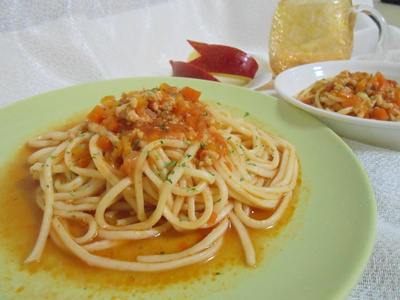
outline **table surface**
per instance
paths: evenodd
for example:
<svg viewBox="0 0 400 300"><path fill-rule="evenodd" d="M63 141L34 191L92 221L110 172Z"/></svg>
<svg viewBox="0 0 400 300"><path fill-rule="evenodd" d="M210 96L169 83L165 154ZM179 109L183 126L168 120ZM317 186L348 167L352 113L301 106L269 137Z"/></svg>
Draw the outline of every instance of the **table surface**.
<svg viewBox="0 0 400 300"><path fill-rule="evenodd" d="M155 76L167 76L170 72L169 59L177 60L185 58L191 49L187 46L186 39L212 42L235 46L244 49L253 49L257 53L265 53L268 46L269 23L272 18L273 3L263 0L254 0L255 5L251 6L240 0L193 0L189 1L169 0L144 0L92 1L60 0L30 1L1 0L0 6L0 107L40 93L85 82L124 77ZM373 147L350 140L344 139L361 162L369 178L376 197L378 219L376 240L373 253L363 275L348 299L400 299L400 152ZM358 0L371 2L383 15L389 24L395 26L400 35L400 5L383 3L379 0ZM164 43L162 49L154 44L162 32L174 33L168 35L169 43ZM192 16L190 22L182 18L174 18L174 23L164 18L169 15ZM395 48L400 50L400 39L395 44ZM139 29L137 19L141 20L143 25ZM395 61L400 61L399 55Z"/></svg>

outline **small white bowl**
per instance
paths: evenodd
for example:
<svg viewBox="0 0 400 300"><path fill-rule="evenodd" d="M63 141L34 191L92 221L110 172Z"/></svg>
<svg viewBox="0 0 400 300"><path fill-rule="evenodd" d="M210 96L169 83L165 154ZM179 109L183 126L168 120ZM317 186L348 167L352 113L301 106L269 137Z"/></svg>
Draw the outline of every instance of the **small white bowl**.
<svg viewBox="0 0 400 300"><path fill-rule="evenodd" d="M400 151L400 122L380 121L349 116L327 111L305 104L293 97L295 95L312 84L316 81L321 79L338 75L341 71L346 70L353 72L359 71L374 74L379 70L386 78L397 81L400 85L400 63L380 61L354 60L343 60L341 61L333 61L313 63L292 68L280 73L275 80L275 88L279 96L291 104L311 114L324 123L339 135L351 139L368 144L395 150Z"/></svg>

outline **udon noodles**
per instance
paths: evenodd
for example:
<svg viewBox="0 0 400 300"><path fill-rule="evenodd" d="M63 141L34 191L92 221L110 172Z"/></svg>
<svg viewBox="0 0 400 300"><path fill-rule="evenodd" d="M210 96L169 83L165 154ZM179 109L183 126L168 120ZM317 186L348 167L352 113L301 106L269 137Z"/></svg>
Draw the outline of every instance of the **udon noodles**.
<svg viewBox="0 0 400 300"><path fill-rule="evenodd" d="M215 110L198 99L201 93L189 87L180 88L163 84L156 88L123 93L119 99L107 95L88 115L86 120L69 130L48 133L31 139L27 144L37 150L28 159L32 177L40 182L36 197L37 205L44 211L39 234L35 245L25 263L40 261L48 236L60 247L72 253L89 265L103 268L144 272L169 270L209 260L215 256L223 243L224 235L231 226L235 229L243 247L247 264L253 267L256 263L256 254L247 229L269 229L280 219L291 200L298 176L298 163L295 148L286 141L261 130L240 118L235 118L227 110ZM171 229L182 233L205 230L207 234L201 240L180 251L172 253L152 253L137 256L133 262L98 255L101 251L139 240L156 238ZM268 211L265 218L254 217L254 211Z"/></svg>

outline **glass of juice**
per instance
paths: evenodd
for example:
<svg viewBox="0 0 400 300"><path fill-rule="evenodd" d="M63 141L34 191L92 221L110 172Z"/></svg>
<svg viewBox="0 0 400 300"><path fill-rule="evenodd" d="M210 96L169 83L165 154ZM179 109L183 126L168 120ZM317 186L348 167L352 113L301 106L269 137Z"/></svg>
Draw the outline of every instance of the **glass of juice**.
<svg viewBox="0 0 400 300"><path fill-rule="evenodd" d="M387 23L380 13L372 7L365 5L353 6L351 0L281 0L277 5L275 11L270 32L269 51L269 56L271 68L275 76L286 69L303 64L321 61L350 59L352 54L353 48L354 25L357 13L361 12L366 14L373 19L379 30L379 37L375 53L373 59L383 59L387 51L389 40L389 31Z"/></svg>

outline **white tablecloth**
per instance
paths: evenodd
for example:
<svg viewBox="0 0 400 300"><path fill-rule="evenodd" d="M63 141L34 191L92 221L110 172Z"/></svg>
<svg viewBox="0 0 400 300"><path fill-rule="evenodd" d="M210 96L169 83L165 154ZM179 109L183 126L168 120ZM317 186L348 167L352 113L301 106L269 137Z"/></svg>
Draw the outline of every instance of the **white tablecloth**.
<svg viewBox="0 0 400 300"><path fill-rule="evenodd" d="M171 71L169 60L185 60L191 51L187 39L209 43L215 43L233 46L267 58L269 30L276 1L254 0L250 1L232 0L146 0L76 1L46 0L41 1L19 0L1 0L0 8L0 107L40 93L81 83L105 79L142 76L169 76ZM360 160L371 181L376 197L378 212L378 228L374 251L366 270L349 299L400 299L400 152L372 147L349 140L345 140ZM355 57L371 51L376 29L368 18L359 18L356 27ZM400 61L400 28L391 27L392 43L386 60ZM261 92L274 93L274 91L261 89ZM359 1L372 4L371 0Z"/></svg>

